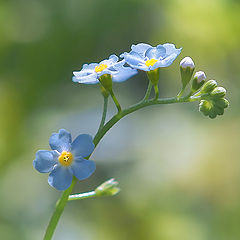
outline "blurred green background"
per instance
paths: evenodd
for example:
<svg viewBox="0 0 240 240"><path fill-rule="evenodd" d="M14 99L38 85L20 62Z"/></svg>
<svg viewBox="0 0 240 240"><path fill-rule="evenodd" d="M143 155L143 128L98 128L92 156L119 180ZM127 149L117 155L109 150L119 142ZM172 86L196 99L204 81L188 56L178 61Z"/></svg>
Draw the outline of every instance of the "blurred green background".
<svg viewBox="0 0 240 240"><path fill-rule="evenodd" d="M240 125L239 96L240 18L240 2L235 0L121 0L117 1L103 0L90 0L86 1L74 0L63 1L31 0L2 0L0 4L0 181L0 238L6 240L30 240L41 239L60 193L47 184L47 174L41 174L33 169L32 164L36 151L40 149L49 149L48 140L52 132L56 132L60 128L64 128L71 132L74 137L81 133L95 134L101 117L102 99L98 85L90 86L71 83L72 71L79 70L83 63L98 62L114 53L118 55L125 51L129 51L131 44L145 42L154 45L168 42L184 48L172 66L161 70L160 93L162 97L175 96L181 86L178 67L180 60L187 55L194 59L197 70L205 70L208 79L215 79L228 90L227 97L231 104L224 115L212 120L199 113L197 103L154 106L142 110L121 120L102 140L92 157L97 162L97 169L91 178L77 184L73 192L81 192L91 190L107 179L114 177L120 182L121 192L118 196L72 202L68 204L58 226L54 239L115 240L149 239L156 240L240 240L240 149L239 145ZM115 93L124 107L141 100L147 85L146 76L141 73L135 77L123 83L114 85ZM108 117L116 111L111 103Z"/></svg>

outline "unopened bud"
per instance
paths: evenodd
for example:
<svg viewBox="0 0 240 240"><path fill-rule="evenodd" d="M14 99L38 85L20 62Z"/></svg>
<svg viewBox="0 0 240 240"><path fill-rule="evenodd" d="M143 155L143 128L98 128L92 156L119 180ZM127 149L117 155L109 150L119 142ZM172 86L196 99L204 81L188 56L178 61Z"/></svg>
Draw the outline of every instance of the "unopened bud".
<svg viewBox="0 0 240 240"><path fill-rule="evenodd" d="M105 182L99 186L95 189L96 196L112 196L117 194L120 190L121 189L117 187L118 183L114 178L111 179Z"/></svg>
<svg viewBox="0 0 240 240"><path fill-rule="evenodd" d="M212 96L214 98L218 99L222 98L226 95L226 91L225 88L221 87L217 87L211 92L210 96Z"/></svg>
<svg viewBox="0 0 240 240"><path fill-rule="evenodd" d="M195 73L192 84L192 91L194 92L201 88L205 81L206 77L205 73L203 71L199 71Z"/></svg>
<svg viewBox="0 0 240 240"><path fill-rule="evenodd" d="M183 88L184 89L191 79L193 72L195 68L195 66L193 60L189 57L185 57L180 63L180 69L182 82Z"/></svg>
<svg viewBox="0 0 240 240"><path fill-rule="evenodd" d="M217 86L217 82L214 80L210 80L206 82L203 86L201 92L204 93L209 93L213 91Z"/></svg>

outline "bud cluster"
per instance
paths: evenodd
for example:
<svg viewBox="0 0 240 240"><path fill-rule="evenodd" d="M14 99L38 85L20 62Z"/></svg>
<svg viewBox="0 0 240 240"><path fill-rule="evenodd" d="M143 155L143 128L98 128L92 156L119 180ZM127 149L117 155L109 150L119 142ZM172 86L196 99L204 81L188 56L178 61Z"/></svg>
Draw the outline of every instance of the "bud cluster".
<svg viewBox="0 0 240 240"><path fill-rule="evenodd" d="M206 94L206 96L203 95L199 105L199 111L201 111L205 116L209 116L210 118L214 118L218 115L223 115L224 111L224 109L228 107L229 106L229 102L224 98L226 94L226 92L225 88L217 86L217 82L214 80L208 80L203 86L200 92L201 93Z"/></svg>

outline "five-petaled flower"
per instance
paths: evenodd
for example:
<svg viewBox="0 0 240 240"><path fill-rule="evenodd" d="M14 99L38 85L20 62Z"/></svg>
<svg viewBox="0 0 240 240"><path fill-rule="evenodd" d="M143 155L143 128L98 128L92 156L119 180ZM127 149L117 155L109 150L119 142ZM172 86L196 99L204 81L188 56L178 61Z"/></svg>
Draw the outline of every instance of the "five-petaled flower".
<svg viewBox="0 0 240 240"><path fill-rule="evenodd" d="M84 64L81 70L79 71L74 71L73 73L74 75L72 79L74 83L75 82L87 84L94 84L99 83L99 79L102 75L107 74L111 75L113 83L114 82L122 82L135 75L138 72L136 70L131 68L132 67L126 67L124 66L125 62L125 60L118 61L119 58L115 55L111 55L108 59L104 60L99 63Z"/></svg>
<svg viewBox="0 0 240 240"><path fill-rule="evenodd" d="M139 43L139 44L131 46L131 50L129 53L125 52L119 56L125 59L127 64L128 64L133 68L145 71L149 71L157 69L157 68L170 66L176 58L181 52L182 48L178 49L177 50L175 46L176 45L167 43L162 45L157 45L156 47L152 47L151 45L143 43Z"/></svg>
<svg viewBox="0 0 240 240"><path fill-rule="evenodd" d="M91 136L87 134L81 134L72 142L71 134L62 128L58 133L53 133L49 140L49 144L52 150L53 151L40 150L36 153L36 157L33 163L35 169L42 173L46 173L50 172L48 179L48 183L53 187L59 190L64 190L68 188L71 184L73 176L74 175L80 180L86 179L94 172L96 168L95 164L92 160L88 160L84 159L90 155L93 151L95 147Z"/></svg>

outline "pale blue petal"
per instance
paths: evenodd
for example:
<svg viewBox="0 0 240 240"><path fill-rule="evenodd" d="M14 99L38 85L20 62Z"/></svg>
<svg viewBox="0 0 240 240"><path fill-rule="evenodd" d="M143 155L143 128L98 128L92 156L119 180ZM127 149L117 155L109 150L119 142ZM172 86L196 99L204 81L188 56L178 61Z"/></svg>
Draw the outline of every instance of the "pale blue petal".
<svg viewBox="0 0 240 240"><path fill-rule="evenodd" d="M76 82L84 84L95 84L99 83L98 79L96 78L98 77L96 72L93 73L86 76L78 77L73 77L72 80L74 82Z"/></svg>
<svg viewBox="0 0 240 240"><path fill-rule="evenodd" d="M172 54L177 54L177 57L181 52L182 48L178 49L177 50L174 44L166 43L167 44L159 45L156 47L161 46L163 46L166 50L166 56L168 56Z"/></svg>
<svg viewBox="0 0 240 240"><path fill-rule="evenodd" d="M33 161L33 165L35 169L41 173L46 173L52 171L53 167L57 164L58 160L58 158L59 154L55 151L40 150L38 151L37 151L35 160Z"/></svg>
<svg viewBox="0 0 240 240"><path fill-rule="evenodd" d="M177 54L173 54L169 56L162 60L160 60L153 65L155 66L152 66L151 65L150 70L153 70L160 67L167 67L171 65L178 55Z"/></svg>
<svg viewBox="0 0 240 240"><path fill-rule="evenodd" d="M106 59L100 62L99 65L102 64L107 64L105 65L109 66L117 62L118 61L118 57L116 55L112 55L108 58L110 59Z"/></svg>
<svg viewBox="0 0 240 240"><path fill-rule="evenodd" d="M146 56L150 59L158 59L165 56L166 52L165 48L163 46L159 46L156 48L157 47L153 47L149 48L146 52Z"/></svg>
<svg viewBox="0 0 240 240"><path fill-rule="evenodd" d="M136 45L132 45L131 47L132 51L137 52L141 57L145 57L145 54L148 49L151 48L151 45L143 43L140 43Z"/></svg>
<svg viewBox="0 0 240 240"><path fill-rule="evenodd" d="M81 157L86 157L90 155L93 151L95 147L93 140L91 136L87 134L81 134L74 140L72 144L71 151L74 155L74 157L83 156Z"/></svg>
<svg viewBox="0 0 240 240"><path fill-rule="evenodd" d="M144 59L136 52L132 51L129 53L125 53L121 55L124 57L124 58L127 64L128 64L134 68L138 66L140 63L144 64Z"/></svg>
<svg viewBox="0 0 240 240"><path fill-rule="evenodd" d="M71 185L72 181L72 172L70 168L69 167L65 167L58 165L50 174L48 178L48 182L50 185L58 190L64 190L68 188Z"/></svg>
<svg viewBox="0 0 240 240"><path fill-rule="evenodd" d="M63 151L69 151L71 148L71 141L72 143L71 135L70 133L63 129L60 129L58 133L53 133L49 140L49 144L52 149L53 150L57 150L60 154Z"/></svg>
<svg viewBox="0 0 240 240"><path fill-rule="evenodd" d="M95 162L91 160L87 160L80 157L79 157L75 159L71 166L72 171L74 176L75 176L80 180L86 179L87 178L92 175L93 171L94 172L96 168Z"/></svg>
<svg viewBox="0 0 240 240"><path fill-rule="evenodd" d="M122 67L122 69L119 69L116 73L112 75L112 80L115 82L122 82L132 77L138 73L139 72L135 69L133 69L129 67Z"/></svg>

